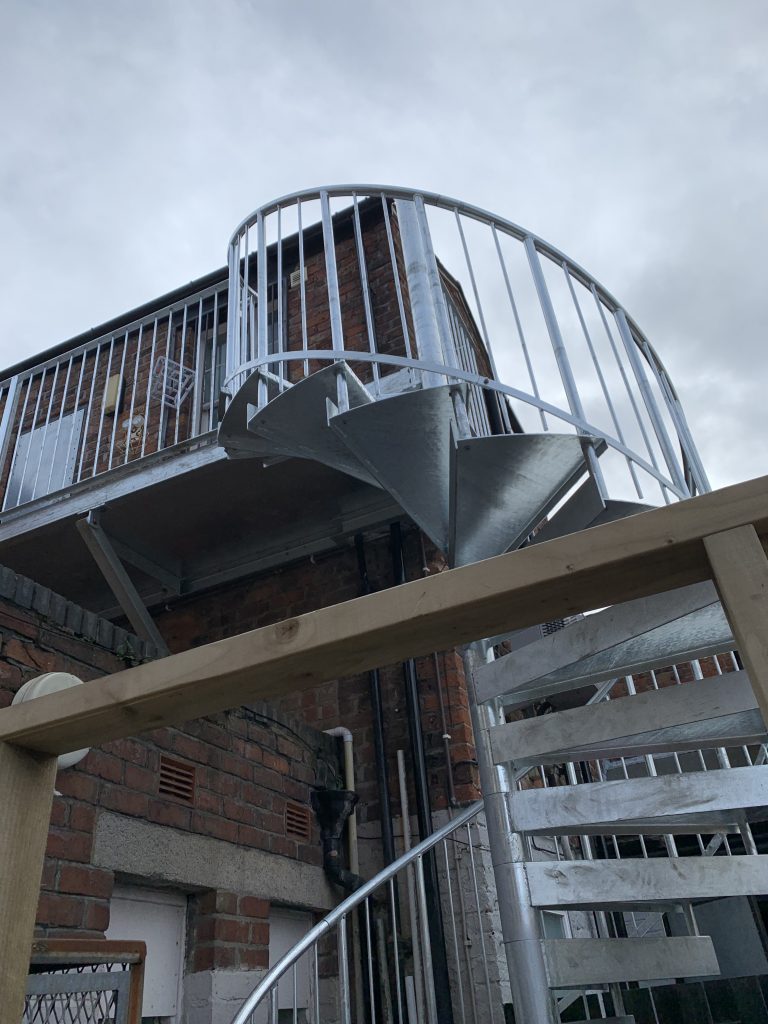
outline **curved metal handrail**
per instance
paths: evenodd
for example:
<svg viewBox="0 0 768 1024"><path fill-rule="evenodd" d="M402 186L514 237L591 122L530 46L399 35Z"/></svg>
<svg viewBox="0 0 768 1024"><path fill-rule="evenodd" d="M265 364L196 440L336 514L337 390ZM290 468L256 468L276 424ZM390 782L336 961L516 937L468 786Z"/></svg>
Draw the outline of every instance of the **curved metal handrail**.
<svg viewBox="0 0 768 1024"><path fill-rule="evenodd" d="M394 877L403 869L412 864L448 837L457 829L471 821L483 808L483 801L477 801L462 811L445 825L389 865L344 900L311 929L307 934L272 967L244 1003L233 1019L232 1024L247 1024L249 1017L277 983L296 962L351 911L360 905L380 887Z"/></svg>
<svg viewBox="0 0 768 1024"><path fill-rule="evenodd" d="M229 323L232 357L226 376L232 382L253 369L290 358L288 349L281 351L283 360L268 360L266 303L258 315L258 337L255 322L247 323L246 307L267 283L266 259L257 260L258 282L248 280L248 259L243 273L239 269L245 257L267 254L267 219L276 218L278 273L282 256L281 214L292 210L298 221L298 236L322 226L331 331L330 346L304 355L306 377L310 359L329 359L331 351L345 350L330 200L348 199L354 218L363 291L368 287L361 244L359 201L378 200L382 203L407 358L401 365L430 374L446 374L515 399L538 411L546 431L545 415L570 423L579 433L597 435L626 459L639 497L643 497L633 464L656 480L664 499L688 497L692 489L708 490L708 483L675 389L658 354L633 318L600 282L559 249L514 222L482 208L439 193L377 184L343 184L300 190L265 203L240 222L229 240L230 303L235 313ZM440 289L425 211L436 209L455 216L458 232L454 240L467 263L469 297L474 296L477 330L490 367L490 378L466 372L472 369L456 351L457 343L447 338L441 366L427 369L426 362L435 362L435 336L427 326L423 351L417 324L407 325L393 240L386 208L390 201L414 203L414 221L408 220L408 238L423 233L427 269L415 269L414 279L425 274L426 286L417 289L422 310L424 293ZM462 224L473 220L489 230L488 243L497 253L533 393L503 384L498 374L480 294ZM499 238L510 237L522 244L531 271L527 287L534 286L567 401L543 401L536 378L542 367L534 371ZM573 344L587 345L595 371L569 360L570 342L539 261L540 255L564 273L584 339ZM608 369L604 372L573 285L577 284L595 303L613 355L607 352L604 359L616 362L627 395L622 398L622 381L609 385ZM614 428L595 430L585 409L586 395L602 404L605 416L611 418ZM374 364L374 380L378 383L376 362L385 363L375 344L369 298L364 298L369 346L374 359L361 358ZM608 496L594 452L586 451L589 465L604 498ZM320 203L321 217L301 226L304 203ZM438 303L435 308L441 340L452 329ZM303 350L307 351L305 297L302 283L301 297ZM596 372L604 399L592 398L590 374ZM633 446L628 437L639 428L642 444ZM266 384L259 392L258 406L267 400ZM417 351L411 352L411 332L418 343ZM299 242L301 269L304 274L303 247ZM282 312L278 312L278 332L282 331ZM410 291L410 271L403 271ZM631 405L621 409L627 397ZM258 359L253 359L258 342Z"/></svg>
<svg viewBox="0 0 768 1024"><path fill-rule="evenodd" d="M612 312L623 308L614 295L577 262L536 234L505 218L498 216L483 208L440 193L431 192L427 190L377 184L350 184L310 188L286 194L259 207L240 222L230 237L230 247L245 229L249 229L257 223L258 219L299 201L319 199L323 192L332 198L353 195L411 199L418 197L439 208L451 211L459 209L464 215L487 225L501 228L508 234L520 241L531 238L538 252L559 265L566 262L576 278L588 288L594 286L600 298ZM666 374L666 369L654 348L635 320L624 311L641 353L646 345L658 368ZM670 379L670 388L674 397L679 397Z"/></svg>

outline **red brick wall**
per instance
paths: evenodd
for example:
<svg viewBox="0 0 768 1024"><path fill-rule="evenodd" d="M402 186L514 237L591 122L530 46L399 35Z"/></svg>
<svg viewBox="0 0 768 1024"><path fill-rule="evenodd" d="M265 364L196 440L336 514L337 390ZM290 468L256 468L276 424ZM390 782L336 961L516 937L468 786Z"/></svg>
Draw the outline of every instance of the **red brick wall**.
<svg viewBox="0 0 768 1024"><path fill-rule="evenodd" d="M180 651L357 597L361 593L356 554L352 544L339 550L181 600L157 617L158 626L172 651ZM343 724L354 734L357 788L361 799L358 811L361 822L380 820L375 769L368 673L296 692L288 679L279 704L282 710L321 730ZM466 688L460 657L455 652L441 653L438 659L458 798L462 803L477 798L478 781ZM447 790L439 696L432 657L417 660L423 727L430 770L431 792L434 810L447 806ZM402 666L383 667L380 676L386 720L386 738L394 811L397 815L396 749L409 750ZM368 577L374 590L393 586L389 540L385 537L366 543ZM423 569L416 530L406 534L406 554L409 579L420 576ZM435 555L431 562L432 570L443 564Z"/></svg>
<svg viewBox="0 0 768 1024"><path fill-rule="evenodd" d="M95 822L102 809L319 865L322 860L317 829L312 818L312 834L306 843L286 836L284 820L287 799L308 806L312 785L338 784L338 760L333 742L263 704L188 723L179 729L162 729L142 737L113 742L90 751L84 761L58 775L38 915L39 930L50 935L71 934L74 929L83 936L100 937L109 923L109 902L114 884L113 874L91 865ZM0 602L0 706L7 706L21 683L46 671L67 671L87 681L126 667L119 657L46 620L43 616L5 601ZM158 793L159 760L163 752L195 768L195 800L191 805ZM226 938L231 925L217 924L213 938L205 940L211 956L225 960L224 946L246 944ZM266 941L261 930L255 952L235 951L241 967L260 955ZM243 902L237 913L262 921L265 906ZM202 899L199 914L209 914Z"/></svg>

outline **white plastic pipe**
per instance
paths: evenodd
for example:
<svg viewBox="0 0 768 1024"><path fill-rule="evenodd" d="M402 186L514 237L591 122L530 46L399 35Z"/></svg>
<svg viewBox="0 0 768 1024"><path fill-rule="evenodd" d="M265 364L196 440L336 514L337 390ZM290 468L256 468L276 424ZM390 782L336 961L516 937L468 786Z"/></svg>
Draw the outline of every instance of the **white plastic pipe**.
<svg viewBox="0 0 768 1024"><path fill-rule="evenodd" d="M325 730L325 734L342 739L344 744L344 762L345 788L349 791L355 792L355 780L353 746L353 736L350 730L342 726L338 726L331 729ZM353 810L348 820L348 851L350 871L354 874L359 875L359 862L357 832L356 812Z"/></svg>

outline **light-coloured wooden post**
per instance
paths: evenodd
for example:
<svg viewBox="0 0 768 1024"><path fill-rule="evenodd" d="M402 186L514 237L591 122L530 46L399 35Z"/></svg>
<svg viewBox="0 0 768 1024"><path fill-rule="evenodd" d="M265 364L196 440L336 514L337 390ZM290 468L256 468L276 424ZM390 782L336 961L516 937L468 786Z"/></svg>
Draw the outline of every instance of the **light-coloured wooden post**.
<svg viewBox="0 0 768 1024"><path fill-rule="evenodd" d="M768 559L754 526L747 525L704 537L704 543L716 586L765 722L768 724Z"/></svg>
<svg viewBox="0 0 768 1024"><path fill-rule="evenodd" d="M0 741L0 1021L20 1021L22 1017L32 941L52 805L57 758L25 750Z"/></svg>

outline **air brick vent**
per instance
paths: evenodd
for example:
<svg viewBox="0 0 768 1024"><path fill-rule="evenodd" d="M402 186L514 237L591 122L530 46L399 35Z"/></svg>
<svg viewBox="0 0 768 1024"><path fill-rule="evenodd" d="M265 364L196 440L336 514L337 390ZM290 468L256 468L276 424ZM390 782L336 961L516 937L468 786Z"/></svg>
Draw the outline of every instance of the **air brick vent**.
<svg viewBox="0 0 768 1024"><path fill-rule="evenodd" d="M287 836L303 841L307 841L310 838L311 832L310 812L308 807L290 801L286 803L285 820L285 831Z"/></svg>
<svg viewBox="0 0 768 1024"><path fill-rule="evenodd" d="M160 755L160 762L158 790L159 795L173 798L187 804L193 804L195 792L195 770L194 766L178 761L165 755Z"/></svg>

